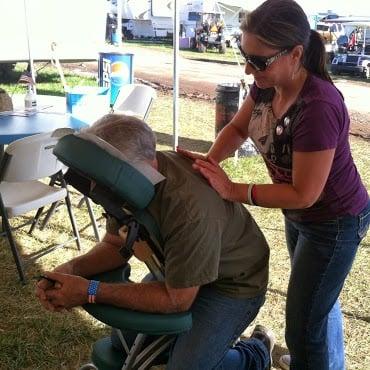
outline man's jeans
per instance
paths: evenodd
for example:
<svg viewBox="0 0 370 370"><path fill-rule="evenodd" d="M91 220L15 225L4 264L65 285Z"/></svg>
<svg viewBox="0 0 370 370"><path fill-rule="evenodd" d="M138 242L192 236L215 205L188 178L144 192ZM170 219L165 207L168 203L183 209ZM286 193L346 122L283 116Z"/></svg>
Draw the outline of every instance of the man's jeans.
<svg viewBox="0 0 370 370"><path fill-rule="evenodd" d="M291 356L290 370L341 370L345 368L342 323L342 318L338 298L346 277L349 272L359 245L362 239L366 234L370 221L370 202L359 216L344 216L330 221L314 223L297 223L286 219L286 238L291 259L292 269L288 288L286 314L286 340Z"/></svg>
<svg viewBox="0 0 370 370"><path fill-rule="evenodd" d="M256 316L264 301L264 296L246 299L238 299L227 297L208 287L202 287L191 309L193 320L193 326L189 332L179 335L170 354L167 370L205 370L212 369L223 370L266 369L270 360L268 351L261 341L255 339L239 341L233 348L232 345L253 320Z"/></svg>
<svg viewBox="0 0 370 370"><path fill-rule="evenodd" d="M234 346L233 345L238 338L253 320L264 302L264 296L259 296L255 298L241 299L227 297L206 286L200 289L191 309L193 321L192 328L188 332L178 335L169 354L166 370L238 370L243 369L263 370L267 368L270 360L270 356L264 344L256 339L252 339L240 341ZM115 347L119 347L117 335L112 331L112 342ZM163 363L167 361L167 356L161 356L158 363ZM126 340L130 338L130 333L123 333ZM153 339L148 338L148 343Z"/></svg>

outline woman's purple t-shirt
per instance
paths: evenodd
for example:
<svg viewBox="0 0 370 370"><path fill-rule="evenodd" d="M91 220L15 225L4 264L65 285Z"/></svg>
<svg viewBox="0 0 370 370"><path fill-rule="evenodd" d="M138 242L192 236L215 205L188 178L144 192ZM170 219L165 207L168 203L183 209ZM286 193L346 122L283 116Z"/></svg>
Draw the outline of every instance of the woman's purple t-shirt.
<svg viewBox="0 0 370 370"><path fill-rule="evenodd" d="M365 207L369 198L366 189L362 183L351 154L348 139L350 121L345 104L338 90L332 84L313 75L309 75L297 100L279 120L274 116L271 104L275 89L260 89L254 84L251 89L250 94L255 104L248 130L251 138L263 156L271 177L274 183L292 183L292 151L303 152L310 152L331 149L335 148L334 160L327 181L320 197L316 203L307 209L283 209L284 214L290 219L301 222L327 220L343 215L358 215Z"/></svg>

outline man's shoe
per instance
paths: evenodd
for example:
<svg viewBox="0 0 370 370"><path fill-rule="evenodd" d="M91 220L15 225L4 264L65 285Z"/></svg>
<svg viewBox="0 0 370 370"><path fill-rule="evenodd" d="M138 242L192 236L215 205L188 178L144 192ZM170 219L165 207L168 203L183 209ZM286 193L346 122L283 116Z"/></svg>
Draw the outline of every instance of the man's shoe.
<svg viewBox="0 0 370 370"><path fill-rule="evenodd" d="M284 370L289 370L290 368L290 363L291 359L289 354L285 355L282 355L279 359L279 366Z"/></svg>
<svg viewBox="0 0 370 370"><path fill-rule="evenodd" d="M275 336L273 332L265 327L261 325L256 325L252 333L250 338L258 339L259 340L264 344L267 349L270 356L270 363L268 368L272 367L272 353L275 343Z"/></svg>

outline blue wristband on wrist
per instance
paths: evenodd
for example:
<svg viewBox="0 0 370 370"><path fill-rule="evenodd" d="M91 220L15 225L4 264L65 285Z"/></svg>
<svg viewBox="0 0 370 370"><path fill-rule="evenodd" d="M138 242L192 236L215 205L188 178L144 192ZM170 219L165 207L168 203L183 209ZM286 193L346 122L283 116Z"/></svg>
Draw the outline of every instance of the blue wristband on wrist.
<svg viewBox="0 0 370 370"><path fill-rule="evenodd" d="M100 282L95 280L91 280L90 279L87 293L88 295L88 302L91 303L96 303L96 297L99 285Z"/></svg>

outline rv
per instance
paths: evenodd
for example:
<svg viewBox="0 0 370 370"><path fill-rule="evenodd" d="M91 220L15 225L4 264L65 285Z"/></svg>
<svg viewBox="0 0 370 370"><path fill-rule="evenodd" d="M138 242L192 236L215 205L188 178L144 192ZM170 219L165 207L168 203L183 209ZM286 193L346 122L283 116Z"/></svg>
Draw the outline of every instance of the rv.
<svg viewBox="0 0 370 370"><path fill-rule="evenodd" d="M173 0L146 0L138 1L122 0L122 30L125 37L129 38L158 37L171 37L173 33ZM239 27L240 20L244 14L243 6L244 0L225 0L221 1L209 0L179 0L180 26L180 36L192 38L195 37L197 25L200 21L200 18L205 18L200 14L209 14L209 18L215 17L222 20L225 25L225 30L231 32L235 32ZM117 16L117 0L111 0L111 13Z"/></svg>
<svg viewBox="0 0 370 370"><path fill-rule="evenodd" d="M172 0L148 0L136 1L122 0L122 29L124 37L131 39L132 38L143 38L170 37L173 33L173 17ZM117 0L111 0L111 13L117 16Z"/></svg>

